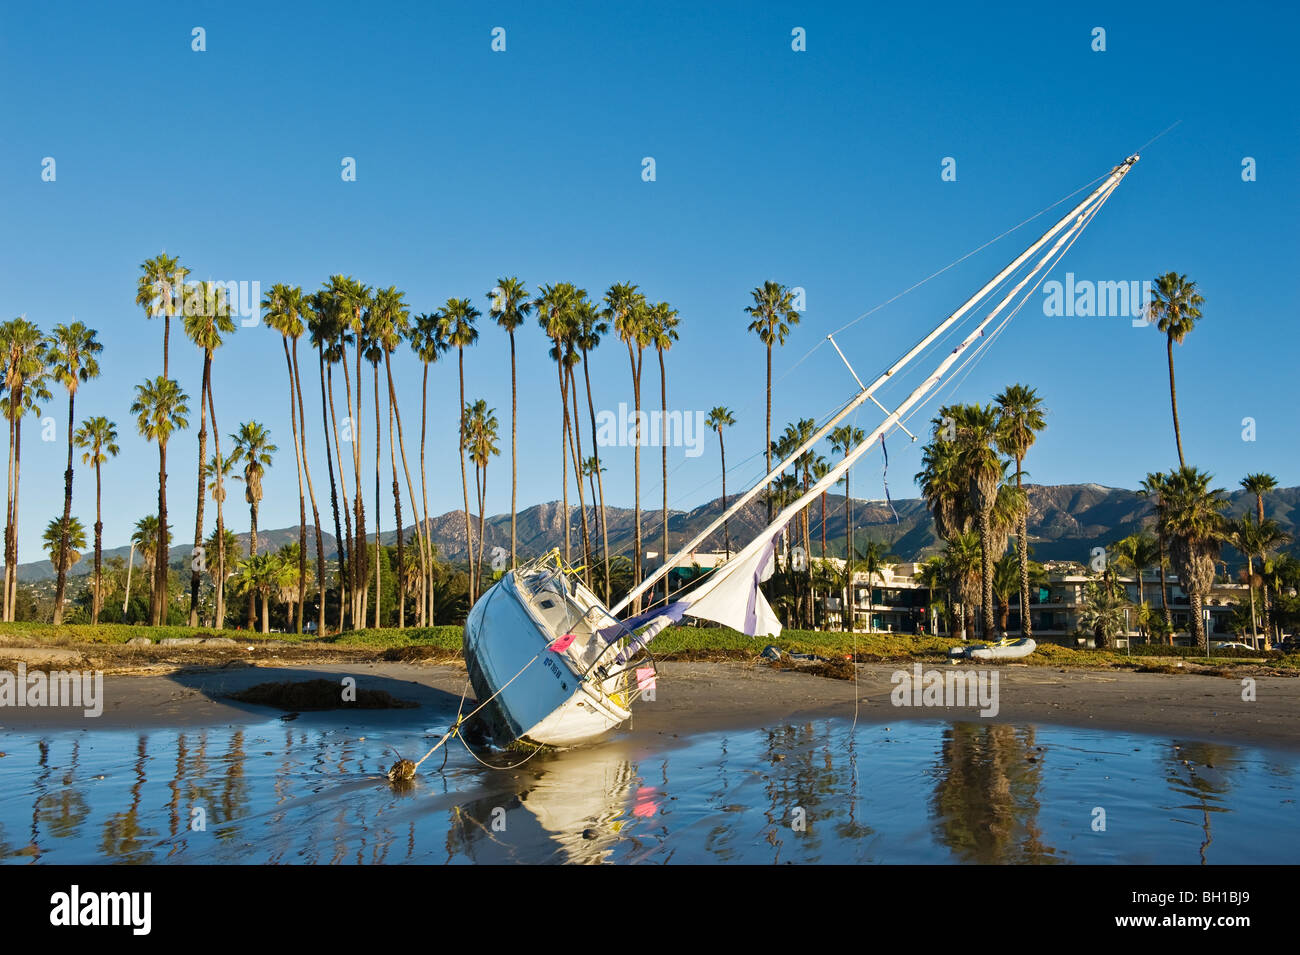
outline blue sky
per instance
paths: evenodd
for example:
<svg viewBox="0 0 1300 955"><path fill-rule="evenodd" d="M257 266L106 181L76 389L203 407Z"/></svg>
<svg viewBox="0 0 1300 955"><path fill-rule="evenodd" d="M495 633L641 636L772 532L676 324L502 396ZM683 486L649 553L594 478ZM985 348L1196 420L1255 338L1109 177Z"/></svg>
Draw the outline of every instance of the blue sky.
<svg viewBox="0 0 1300 955"><path fill-rule="evenodd" d="M105 469L106 543L124 543L135 520L154 508L155 450L136 435L128 411L134 384L161 371L161 322L148 322L133 300L140 262L165 248L201 278L317 286L335 271L403 291L417 313L466 295L482 308L497 276L515 273L531 286L570 280L594 294L625 280L681 311L681 340L668 357L669 407L690 410L729 405L740 420L727 435L730 491L757 477L763 425L763 348L745 329L749 290L768 278L807 289L807 312L776 361L775 423L824 413L853 391L846 370L825 346L794 367L827 333L1091 180L1167 127L1052 278L1138 281L1172 269L1196 279L1206 299L1203 322L1176 353L1185 453L1230 488L1248 471L1271 470L1285 486L1300 482L1294 406L1296 304L1283 285L1300 253L1295 83L1290 44L1300 20L1293 9L1247 15L1210 4L923 5L793 4L510 4L153 4L122 10L99 4L7 5L0 17L0 318L24 314L44 328L76 318L101 330L103 376L81 389L76 417L102 412L119 423L124 454ZM1014 380L1039 388L1050 423L1027 464L1033 480L1132 486L1149 471L1176 464L1162 336L1122 318L1048 318L1033 300L946 400L985 400ZM223 435L253 416L273 429L283 450L267 481L263 526L295 524L297 505L280 337L264 328L241 329L217 356L214 380ZM863 377L882 368L1037 235L1024 229L855 325L839 340ZM539 330L520 332L520 506L559 497L557 387ZM44 411L59 423L54 443L28 424L23 453L21 556L34 560L42 526L61 509L65 398ZM454 362L430 375L430 510L459 508ZM484 319L480 343L466 355L467 394L486 399L509 429L507 337ZM716 446L696 459L671 451L670 504L685 508L718 494ZM196 428L172 441L170 502L179 540L191 538ZM611 339L593 357L597 407L632 400L625 348ZM420 366L405 352L396 369L409 450L418 422ZM632 449L606 449L609 502L632 504ZM891 440L890 492L911 497L919 449ZM197 396L201 355L173 328L172 374ZM508 440L489 477L488 513L509 511ZM878 455L854 469L855 492L881 497ZM93 523L92 473L79 466L74 513ZM644 459L643 500L659 501L658 451ZM318 434L309 433L318 493L325 478ZM647 402L657 403L657 370L647 358ZM357 182L341 181L342 157L356 158ZM491 29L506 28L507 51L491 52ZM957 181L940 181L940 161L956 158ZM791 51L792 28L807 30L807 52ZM193 27L206 29L207 52L191 51ZM1257 420L1257 441L1241 441L1242 418ZM56 159L57 181L41 181L42 158ZM1258 181L1241 181L1245 156L1256 158ZM1093 27L1106 29L1106 52L1091 50ZM656 182L641 180L644 156L655 157ZM307 388L309 421L318 421L317 387Z"/></svg>

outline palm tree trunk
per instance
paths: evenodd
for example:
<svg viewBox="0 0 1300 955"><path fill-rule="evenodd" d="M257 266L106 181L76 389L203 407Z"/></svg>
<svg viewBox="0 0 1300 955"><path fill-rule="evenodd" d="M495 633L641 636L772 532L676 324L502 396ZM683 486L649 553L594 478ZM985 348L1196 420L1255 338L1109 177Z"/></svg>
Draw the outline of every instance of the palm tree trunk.
<svg viewBox="0 0 1300 955"><path fill-rule="evenodd" d="M380 541L381 525L380 485L381 477L381 423L379 407L378 366L377 361L373 366L373 393L376 430L375 443L376 447L375 468L375 529L374 538L375 560L375 591L374 626L378 630L381 625L381 586L382 582L381 567L381 545Z"/></svg>
<svg viewBox="0 0 1300 955"><path fill-rule="evenodd" d="M600 524L602 539L602 553L604 569L604 593L606 605L610 603L610 571L608 538L604 495L599 454L599 443L597 439L593 396L591 386L587 356L585 348L582 353L583 366L592 435L593 456L600 512Z"/></svg>
<svg viewBox="0 0 1300 955"><path fill-rule="evenodd" d="M68 560L69 535L73 486L73 457L74 411L75 391L69 391L67 438L67 466L65 472L65 496L58 554L58 570L52 622L59 625L62 621L62 611L66 588Z"/></svg>
<svg viewBox="0 0 1300 955"><path fill-rule="evenodd" d="M771 474L771 409L772 387L772 348L769 342L766 347L766 415L765 448L766 469L765 474ZM767 524L772 523L773 511L771 489L769 482L766 493Z"/></svg>
<svg viewBox="0 0 1300 955"><path fill-rule="evenodd" d="M295 337L292 351L293 367L293 384L298 404L298 419L301 425L299 440L303 470L306 480L315 529L318 583L317 635L322 636L325 631L325 609L326 579L322 532L318 507L311 478L306 443L305 411L302 396L300 373L297 352L297 341ZM298 622L301 631L306 591L306 559L305 548L300 548L300 576Z"/></svg>
<svg viewBox="0 0 1300 955"><path fill-rule="evenodd" d="M985 639L991 639L995 626L992 590L993 579L993 563L991 559L992 537L989 509L983 507L980 514L979 523L981 558L982 590L982 614Z"/></svg>
<svg viewBox="0 0 1300 955"><path fill-rule="evenodd" d="M218 570L215 589L214 627L219 630L224 628L225 614L225 593L226 565L224 511L224 489L223 462L220 449L220 435L216 417L212 385L209 380L206 397L214 438L214 452L218 465L215 476L217 487L217 536L218 542L217 565Z"/></svg>
<svg viewBox="0 0 1300 955"><path fill-rule="evenodd" d="M634 418L636 425L636 441L634 449L634 509L635 515L633 585L639 584L642 578L642 556L643 550L640 501L641 449L641 356L638 352L632 368L634 395ZM639 595L633 602L633 614L639 614L641 607L641 600ZM631 359L632 349L629 343L629 353Z"/></svg>
<svg viewBox="0 0 1300 955"><path fill-rule="evenodd" d="M517 391L515 338L511 328L509 333L511 360L511 455L512 471L511 502L511 537L510 554L511 568L515 568L517 557L517 530L516 526L517 514Z"/></svg>
<svg viewBox="0 0 1300 955"><path fill-rule="evenodd" d="M576 384L571 367L566 363L565 372L566 386L565 390L566 414L568 416L570 393L572 398L572 415L570 419L570 439L573 443L570 450L573 454L575 476L579 497L584 563L584 578L588 586L591 587L591 547L581 468L582 452Z"/></svg>
<svg viewBox="0 0 1300 955"><path fill-rule="evenodd" d="M354 629L363 629L366 625L366 615L368 596L368 565L367 558L368 542L365 531L363 486L361 472L361 450L360 431L362 388L362 343L359 331L354 342L356 398L355 412L352 416L352 436L355 477L355 523L356 543L353 553L352 563L355 567L357 577L354 587ZM360 319L358 315L356 326L360 327ZM351 388L349 384L349 401L351 401Z"/></svg>
<svg viewBox="0 0 1300 955"><path fill-rule="evenodd" d="M404 444L404 434L400 414L400 407L396 396L389 357L385 353L385 362L390 404L396 421L397 444L401 458L415 525L422 581L427 571L427 543L426 539L427 523L427 509L422 519L414 491ZM422 599L417 617L420 626L426 626L426 614ZM399 546L400 551L402 529L399 504L398 518ZM404 588L401 592L404 614L405 592ZM404 568L399 552L399 564ZM390 451L392 440L390 427Z"/></svg>
<svg viewBox="0 0 1300 955"><path fill-rule="evenodd" d="M479 507L479 535L480 545L478 553L478 565L476 574L481 581L482 571L483 549L482 542L484 538L485 504L487 481L487 465L486 460L481 469L476 466L476 481L479 485L478 503Z"/></svg>
<svg viewBox="0 0 1300 955"><path fill-rule="evenodd" d="M292 438L295 457L300 507L299 540L299 556L298 607L294 632L302 633L302 606L305 596L306 527L305 522L306 515L305 498L303 483L303 450L300 438L299 418L295 392L295 380L293 363L290 355L287 336L282 336L282 341L289 387ZM286 619L286 627L290 626L290 620Z"/></svg>
<svg viewBox="0 0 1300 955"><path fill-rule="evenodd" d="M98 624L100 611L102 606L102 492L101 467L97 460L95 465L96 479L96 508L94 566L94 588L92 610L92 624Z"/></svg>
<svg viewBox="0 0 1300 955"><path fill-rule="evenodd" d="M345 629L345 605L351 609L351 604L345 604L345 595L355 603L355 553L353 545L352 511L349 504L346 482L346 471L344 466L333 394L332 375L332 366L326 366L326 375L330 422L333 434L335 456L339 462L338 478L343 520L343 537L339 542L339 556L340 606L339 629L340 633ZM349 380L345 364L344 369L345 383Z"/></svg>
<svg viewBox="0 0 1300 955"><path fill-rule="evenodd" d="M257 502L250 502L250 547L249 554L250 558L257 556L257 519L258 509ZM248 629L252 630L255 622L256 604L256 593L250 589L249 595L246 622Z"/></svg>
<svg viewBox="0 0 1300 955"><path fill-rule="evenodd" d="M338 575L339 585L339 631L343 629L345 583L344 554L346 543L341 533L338 491L333 468L333 450L330 443L329 424L329 411L327 404L325 367L322 343L318 348L318 361L321 390L322 432L326 451L327 467L330 485L331 506L336 538L339 567ZM326 586L323 578L320 583L322 611L321 633L324 634L324 610Z"/></svg>
<svg viewBox="0 0 1300 955"><path fill-rule="evenodd" d="M1169 604L1166 571L1165 567L1166 555L1166 544L1164 535L1162 531L1158 535L1160 570L1160 584L1162 604L1162 615L1165 621L1170 626L1168 635L1169 645L1173 645L1172 613Z"/></svg>
<svg viewBox="0 0 1300 955"><path fill-rule="evenodd" d="M718 432L720 448L722 492L722 509L725 514L727 507L727 499L725 481L726 472L725 459L725 447L721 427L718 427ZM730 556L729 527L725 517L723 522L724 536L724 552L727 560Z"/></svg>
<svg viewBox="0 0 1300 955"><path fill-rule="evenodd" d="M1248 567L1247 565L1248 576L1247 581L1249 590L1251 618L1252 640L1252 646L1258 643L1258 636L1256 612L1256 607L1255 586L1253 582L1253 555L1247 554Z"/></svg>
<svg viewBox="0 0 1300 955"><path fill-rule="evenodd" d="M167 538L166 465L166 442L159 441L159 491L158 495L159 513L158 541L156 547L154 585L155 602L154 625L159 626L165 625L167 620L168 549Z"/></svg>
<svg viewBox="0 0 1300 955"><path fill-rule="evenodd" d="M420 434L420 465L424 537L427 543L430 535L430 529L428 521L429 510L427 498L427 475L425 461L427 402L428 363L424 363L422 387ZM422 617L428 626L433 624L433 609L430 605L432 596L433 550L429 547L429 562L422 575L421 597Z"/></svg>
<svg viewBox="0 0 1300 955"><path fill-rule="evenodd" d="M667 423L666 374L663 349L657 349L661 383L661 479L662 501L662 544L661 565L666 564L669 557L668 496L667 483L668 479L667 460ZM669 602L670 575L666 572L663 578L665 606Z"/></svg>
<svg viewBox="0 0 1300 955"><path fill-rule="evenodd" d="M15 422L13 412L19 405L12 402L8 416L9 438L7 506L5 525L4 555L5 571L4 577L3 618L4 622L11 622L11 596L10 579L15 569L11 546L14 537L13 516L15 448ZM18 403L21 399L20 394L14 396L14 401Z"/></svg>
<svg viewBox="0 0 1300 955"><path fill-rule="evenodd" d="M1172 413L1178 454L1181 467L1186 467L1182 448L1177 406L1173 354L1173 338L1171 333L1167 338L1167 349Z"/></svg>
<svg viewBox="0 0 1300 955"><path fill-rule="evenodd" d="M207 417L206 395L210 382L212 353L205 348L201 380L200 411L200 427L198 437L199 454L198 458L197 493L195 527L193 548L196 556L203 546L203 522L206 492L206 479L204 466L206 461ZM198 611L201 572L197 563L192 558L191 565L190 594L190 604L187 623L192 628L199 626Z"/></svg>
<svg viewBox="0 0 1300 955"><path fill-rule="evenodd" d="M558 356L556 362L558 382L561 390L563 411L562 418L561 446L562 468L562 509L564 552L565 565L571 565L570 517L568 499L568 464L570 452L570 420L567 388L565 379L562 347L559 341L554 340Z"/></svg>
<svg viewBox="0 0 1300 955"><path fill-rule="evenodd" d="M1027 538L1027 523L1028 501L1023 492L1022 475L1023 458L1016 457L1016 485L1024 505L1017 517L1017 554L1020 576L1020 630L1022 638L1032 637L1032 617L1029 588L1029 568Z"/></svg>
<svg viewBox="0 0 1300 955"><path fill-rule="evenodd" d="M390 462L392 477L392 490L394 506L397 552L397 581L396 594L398 605L398 629L405 629L405 575L403 526L401 513L400 492L396 463L394 431L393 396L390 381L389 406L389 428Z"/></svg>
<svg viewBox="0 0 1300 955"><path fill-rule="evenodd" d="M469 598L468 605L472 607L476 598L476 583L474 571L474 551L471 522L468 506L468 485L465 461L465 400L463 366L463 346L458 346L458 364L460 388L459 429L459 438L458 443L463 493L463 499L468 552L469 574Z"/></svg>

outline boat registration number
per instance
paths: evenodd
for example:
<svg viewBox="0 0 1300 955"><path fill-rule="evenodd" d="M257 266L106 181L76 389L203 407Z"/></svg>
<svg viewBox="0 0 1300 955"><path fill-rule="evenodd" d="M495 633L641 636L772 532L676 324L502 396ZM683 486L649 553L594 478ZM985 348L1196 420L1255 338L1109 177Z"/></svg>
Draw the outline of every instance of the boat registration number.
<svg viewBox="0 0 1300 955"><path fill-rule="evenodd" d="M568 687L565 675L561 670L557 662L549 656L543 659L544 666L552 671L561 684L563 690L567 691Z"/></svg>

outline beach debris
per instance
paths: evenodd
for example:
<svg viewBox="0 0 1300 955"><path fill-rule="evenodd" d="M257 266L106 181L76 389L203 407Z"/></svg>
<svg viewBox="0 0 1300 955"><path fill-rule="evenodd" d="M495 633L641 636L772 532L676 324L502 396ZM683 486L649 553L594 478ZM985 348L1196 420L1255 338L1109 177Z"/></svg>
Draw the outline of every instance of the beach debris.
<svg viewBox="0 0 1300 955"><path fill-rule="evenodd" d="M763 650L760 655L763 658L778 660L782 659L782 654L780 650L773 645L768 644Z"/></svg>
<svg viewBox="0 0 1300 955"><path fill-rule="evenodd" d="M413 761L403 758L399 758L388 771L387 776L390 782L407 782L414 779L416 771L416 765Z"/></svg>

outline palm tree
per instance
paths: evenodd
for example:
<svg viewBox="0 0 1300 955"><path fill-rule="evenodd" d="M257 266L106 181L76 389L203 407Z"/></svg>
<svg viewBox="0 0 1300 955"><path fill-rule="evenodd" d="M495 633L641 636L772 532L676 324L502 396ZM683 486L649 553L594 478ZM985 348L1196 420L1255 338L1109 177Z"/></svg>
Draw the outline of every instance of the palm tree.
<svg viewBox="0 0 1300 955"><path fill-rule="evenodd" d="M360 441L362 354L366 348L364 316L371 302L371 289L350 277L335 275L330 280L328 288L343 318L344 342L350 336L355 352L355 406L353 402L353 384L347 373L345 345L343 357L348 413L346 422L349 426L353 463L355 497L354 502L355 538L348 561L351 575L352 608L353 628L359 629L365 626L366 606L368 595L368 568L364 500L362 490Z"/></svg>
<svg viewBox="0 0 1300 955"><path fill-rule="evenodd" d="M1045 409L1034 388L1015 383L996 396L999 418L998 449L1015 461L1015 487L1023 493L1024 459L1030 447L1035 443L1037 436L1046 426ZM1021 510L1015 531L1020 578L1020 629L1022 637L1032 637L1032 620L1029 597L1029 566L1027 522L1028 507Z"/></svg>
<svg viewBox="0 0 1300 955"><path fill-rule="evenodd" d="M214 628L223 630L225 621L225 598L227 555L238 556L237 537L226 529L224 521L225 482L234 476L234 470L237 462L234 454L222 456L219 450L219 434L214 423L214 439L217 443L217 449L213 456L204 466L204 480L211 483L211 495L217 506L217 521L215 531L211 538L212 546L205 548L210 552L216 551L217 559L214 574Z"/></svg>
<svg viewBox="0 0 1300 955"><path fill-rule="evenodd" d="M322 434L326 452L327 469L330 485L330 497L339 565L339 632L344 628L348 538L344 536L340 518L339 486L336 482L334 467L335 447L330 440L330 423L333 410L332 367L341 360L345 350L342 340L344 331L336 299L327 287L306 298L308 309L306 319L311 345L317 350L321 398ZM349 537L351 528L350 517L347 511L346 486L344 481L343 515L348 525ZM323 616L326 587L322 569L322 586L321 599ZM339 481L344 479L341 457L339 463ZM327 361L329 369L329 388L327 393ZM337 441L337 427L333 432Z"/></svg>
<svg viewBox="0 0 1300 955"><path fill-rule="evenodd" d="M517 277L498 278L497 285L488 295L491 304L489 312L500 327L506 330L509 336L511 356L511 528L510 563L511 568L515 567L517 556L517 536L516 529L517 507L517 390L515 332L523 323L532 309L529 292L523 282Z"/></svg>
<svg viewBox="0 0 1300 955"><path fill-rule="evenodd" d="M487 483L487 470L491 457L499 453L496 442L498 438L498 422L493 409L488 408L484 400L478 399L465 410L467 419L463 428L468 452L475 466L477 499L479 511L479 539L478 564L475 570L475 577L481 578L482 568L484 525Z"/></svg>
<svg viewBox="0 0 1300 955"><path fill-rule="evenodd" d="M982 550L978 533L972 531L956 532L948 539L943 552L944 574L956 603L960 604L960 633L962 641L970 638L968 623L970 608L978 597L980 586Z"/></svg>
<svg viewBox="0 0 1300 955"><path fill-rule="evenodd" d="M867 597L868 601L867 620L867 632L873 632L873 626L871 613L874 608L874 602L872 596L872 588L874 580L877 575L882 575L885 570L892 566L896 559L893 555L888 554L886 545L881 542L873 540L868 540L866 547L857 553L857 562L867 574Z"/></svg>
<svg viewBox="0 0 1300 955"><path fill-rule="evenodd" d="M294 624L295 631L301 633L307 575L306 562L306 501L303 491L303 480L306 475L308 495L311 501L316 540L318 578L322 586L318 609L318 633L323 634L325 625L324 583L325 579L323 540L318 509L311 480L306 447L306 426L297 356L297 342L306 329L304 320L308 314L309 303L301 288L278 283L273 285L262 304L267 326L281 333L288 380L292 430L298 478L300 512L297 581L300 588L296 598L297 614Z"/></svg>
<svg viewBox="0 0 1300 955"><path fill-rule="evenodd" d="M72 526L73 461L74 449L74 403L79 384L99 376L98 356L104 346L96 339L96 331L75 320L71 325L57 324L47 340L45 362L51 378L66 388L68 394L67 463L64 478L64 508L61 522L57 526L69 530ZM72 565L66 560L67 541L61 545L59 558L53 561L57 570L57 578L52 621L55 625L62 623L62 611L66 588L67 568Z"/></svg>
<svg viewBox="0 0 1300 955"><path fill-rule="evenodd" d="M286 562L279 553L268 552L260 555L253 555L241 562L237 569L233 582L236 592L247 594L250 611L249 626L251 630L253 608L257 597L261 598L261 634L269 633L269 603L271 595L281 590L287 573L293 573L292 569L286 567Z"/></svg>
<svg viewBox="0 0 1300 955"><path fill-rule="evenodd" d="M1167 350L1172 413L1180 467L1186 466L1183 453L1177 407L1173 353L1173 345L1177 343L1181 345L1185 337L1194 327L1201 315L1200 306L1205 303L1194 281L1189 281L1186 275L1170 272L1155 278L1152 298L1149 304L1149 317L1156 319L1158 330L1167 335Z"/></svg>
<svg viewBox="0 0 1300 955"><path fill-rule="evenodd" d="M374 335L383 353L389 402L389 436L390 462L397 534L397 559L399 568L405 568L406 564L395 448L400 451L405 479L415 521L420 561L423 566L425 559L423 528L415 498L404 442L404 434L391 366L391 354L406 338L409 328L409 312L404 301L404 295L392 287L376 293ZM405 628L405 587L399 587L397 592L399 611L399 628ZM394 423L396 427L396 441L394 441Z"/></svg>
<svg viewBox="0 0 1300 955"><path fill-rule="evenodd" d="M235 325L222 287L209 283L202 283L203 307L184 309L183 324L185 333L203 353L202 380L200 398L200 426L198 435L197 494L194 548L197 553L203 545L203 522L206 491L206 480L208 412L212 410L214 435L216 434L215 403L211 393L212 384L211 370L214 353L223 343L223 336L235 333ZM201 572L197 561L192 562L188 624L191 628L198 626L198 612Z"/></svg>
<svg viewBox="0 0 1300 955"><path fill-rule="evenodd" d="M3 362L4 376L0 386L0 406L9 424L8 498L5 535L5 570L4 621L13 622L17 596L18 526L22 425L23 418L29 413L40 414L37 402L50 400L43 337L38 327L22 316L0 325L0 358Z"/></svg>
<svg viewBox="0 0 1300 955"><path fill-rule="evenodd" d="M1209 488L1210 475L1193 467L1181 467L1170 475L1163 493L1165 533L1170 543L1170 558L1183 589L1188 593L1191 605L1191 630L1201 651L1208 651L1208 637L1201 614L1214 578L1214 565L1227 530L1222 511L1222 490Z"/></svg>
<svg viewBox="0 0 1300 955"><path fill-rule="evenodd" d="M722 428L734 426L735 418L731 410L723 406L716 406L710 411L706 423L706 427L717 432L719 439L721 466L722 492L722 509L725 513L727 507L725 451ZM724 545L726 557L730 558L730 547L728 523L724 518L723 528L724 532Z"/></svg>
<svg viewBox="0 0 1300 955"><path fill-rule="evenodd" d="M568 496L568 464L570 456L570 420L566 343L573 333L575 299L579 296L577 288L569 282L541 286L533 303L539 326L551 344L547 354L556 362L557 378L562 400L561 437L562 484L562 517L564 540L564 561L571 564L570 523Z"/></svg>
<svg viewBox="0 0 1300 955"><path fill-rule="evenodd" d="M176 381L160 376L136 386L136 397L131 406L131 413L136 416L138 431L146 440L157 443L159 451L158 493L159 543L155 557L156 566L151 611L152 625L159 626L167 623L167 584L168 548L161 538L167 523L166 474L166 450L172 432L188 428L188 398Z"/></svg>
<svg viewBox="0 0 1300 955"><path fill-rule="evenodd" d="M999 416L996 406L975 404L957 407L955 417L958 466L966 477L980 537L982 580L982 614L985 638L994 631L994 614L992 588L994 553L992 513L1006 466L998 456Z"/></svg>
<svg viewBox="0 0 1300 955"><path fill-rule="evenodd" d="M1247 558L1246 581L1250 590L1251 627L1253 636L1257 636L1255 589L1262 580L1254 573L1254 558L1259 557L1262 566L1268 562L1269 552L1289 542L1291 538L1276 521L1269 519L1257 523L1248 516L1229 522L1226 540ZM1266 649L1271 642L1271 631L1269 613L1268 588L1264 587L1263 625Z"/></svg>
<svg viewBox="0 0 1300 955"><path fill-rule="evenodd" d="M800 317L793 304L793 293L783 285L773 281L768 281L750 292L755 303L744 310L753 318L747 330L757 334L766 349L766 425L765 438L767 473L771 474L771 447L772 355L773 344L783 346L791 328L799 323ZM769 524L772 519L772 500L769 492L767 507Z"/></svg>
<svg viewBox="0 0 1300 955"><path fill-rule="evenodd" d="M1139 610L1146 605L1144 591L1143 572L1160 558L1157 540L1143 533L1135 533L1127 536L1111 545L1110 550L1114 563L1133 572L1138 586L1138 602Z"/></svg>
<svg viewBox="0 0 1300 955"><path fill-rule="evenodd" d="M475 562L474 544L468 505L468 485L465 461L465 434L464 349L477 341L478 332L474 325L475 320L481 315L480 311L473 307L469 299L459 299L449 298L441 312L440 318L444 325L446 342L457 350L460 397L460 413L458 417L460 433L458 438L469 565L469 605L473 605L477 596L477 580L474 572Z"/></svg>
<svg viewBox="0 0 1300 955"><path fill-rule="evenodd" d="M412 349L423 365L420 435L420 466L424 537L426 554L421 587L424 619L432 626L432 613L434 557L428 522L427 474L425 462L427 406L427 390L429 365L443 356L449 347L446 322L441 314L422 314L415 317L410 334L410 342Z"/></svg>
<svg viewBox="0 0 1300 955"><path fill-rule="evenodd" d="M273 455L278 449L270 440L270 432L255 420L242 424L238 432L230 435L235 445L231 458L234 465L243 464L243 482L245 486L245 498L250 507L250 526L249 559L257 557L257 522L259 506L263 496L262 479L266 468L271 465ZM247 626L252 627L254 608L250 598L246 620Z"/></svg>
<svg viewBox="0 0 1300 955"><path fill-rule="evenodd" d="M137 285L136 303L144 308L148 319L162 315L164 319L163 367L162 376L165 380L169 375L168 357L170 326L170 319L179 311L183 310L185 291L185 280L190 270L179 265L178 257L161 254L142 263L141 272Z"/></svg>
<svg viewBox="0 0 1300 955"><path fill-rule="evenodd" d="M594 476L596 484L594 499L599 501L600 526L602 538L602 553L604 565L604 583L606 604L610 603L610 558L602 475L606 469L600 465L599 442L596 431L596 420L589 368L588 356L600 343L601 337L609 332L609 326L596 303L584 298L576 308L576 328L573 340L581 355L592 436L592 466L585 469L586 474Z"/></svg>
<svg viewBox="0 0 1300 955"><path fill-rule="evenodd" d="M667 561L669 556L668 498L667 435L668 420L665 365L664 356L678 339L677 327L679 323L678 313L665 302L660 302L650 310L651 342L656 349L661 379L661 437L662 533L663 542L662 561ZM669 597L669 576L664 576L664 596L666 602Z"/></svg>
<svg viewBox="0 0 1300 955"><path fill-rule="evenodd" d="M156 514L150 514L138 520L131 538L133 550L138 548L142 556L142 564L146 572L152 595L156 571L156 560L160 539L163 534ZM171 528L166 527L164 547L169 549L172 541ZM130 587L130 569L134 563L133 558L128 565L128 573L126 598L129 603Z"/></svg>
<svg viewBox="0 0 1300 955"><path fill-rule="evenodd" d="M1095 580L1085 583L1084 596L1079 613L1079 625L1093 630L1096 647L1105 650L1110 644L1125 628L1125 612L1129 605L1127 600L1103 588Z"/></svg>
<svg viewBox="0 0 1300 955"><path fill-rule="evenodd" d="M86 533L81 521L77 518L73 517L66 520L55 518L49 522L43 536L43 542L51 564L64 574L81 559L80 550L86 546ZM54 614L58 615L60 608L56 603Z"/></svg>
<svg viewBox="0 0 1300 955"><path fill-rule="evenodd" d="M641 374L643 353L648 344L647 327L648 311L644 296L633 283L617 283L608 289L604 297L606 307L604 315L628 350L633 388L636 440L634 446L634 529L633 584L639 583L642 578L642 557L643 551L641 527L640 487L641 409ZM633 601L633 615L640 612L640 597Z"/></svg>
<svg viewBox="0 0 1300 955"><path fill-rule="evenodd" d="M1263 498L1264 494L1276 488L1278 483L1276 478L1269 474L1261 472L1248 475L1241 480L1240 486L1249 493L1255 495L1257 507L1256 517L1257 523L1262 525L1265 521Z"/></svg>
<svg viewBox="0 0 1300 955"><path fill-rule="evenodd" d="M843 425L832 430L829 435L833 451L846 455L865 440L866 435L863 429L848 425ZM850 479L851 469L844 474L846 531L845 550L847 560L854 553L853 536L853 518Z"/></svg>
<svg viewBox="0 0 1300 955"><path fill-rule="evenodd" d="M115 424L102 416L86 418L74 436L74 441L84 452L82 456L83 463L94 467L96 483L96 518L94 528L94 573L91 623L97 624L102 602L102 477L101 468L108 458L117 456L120 451L117 441L118 436Z"/></svg>

